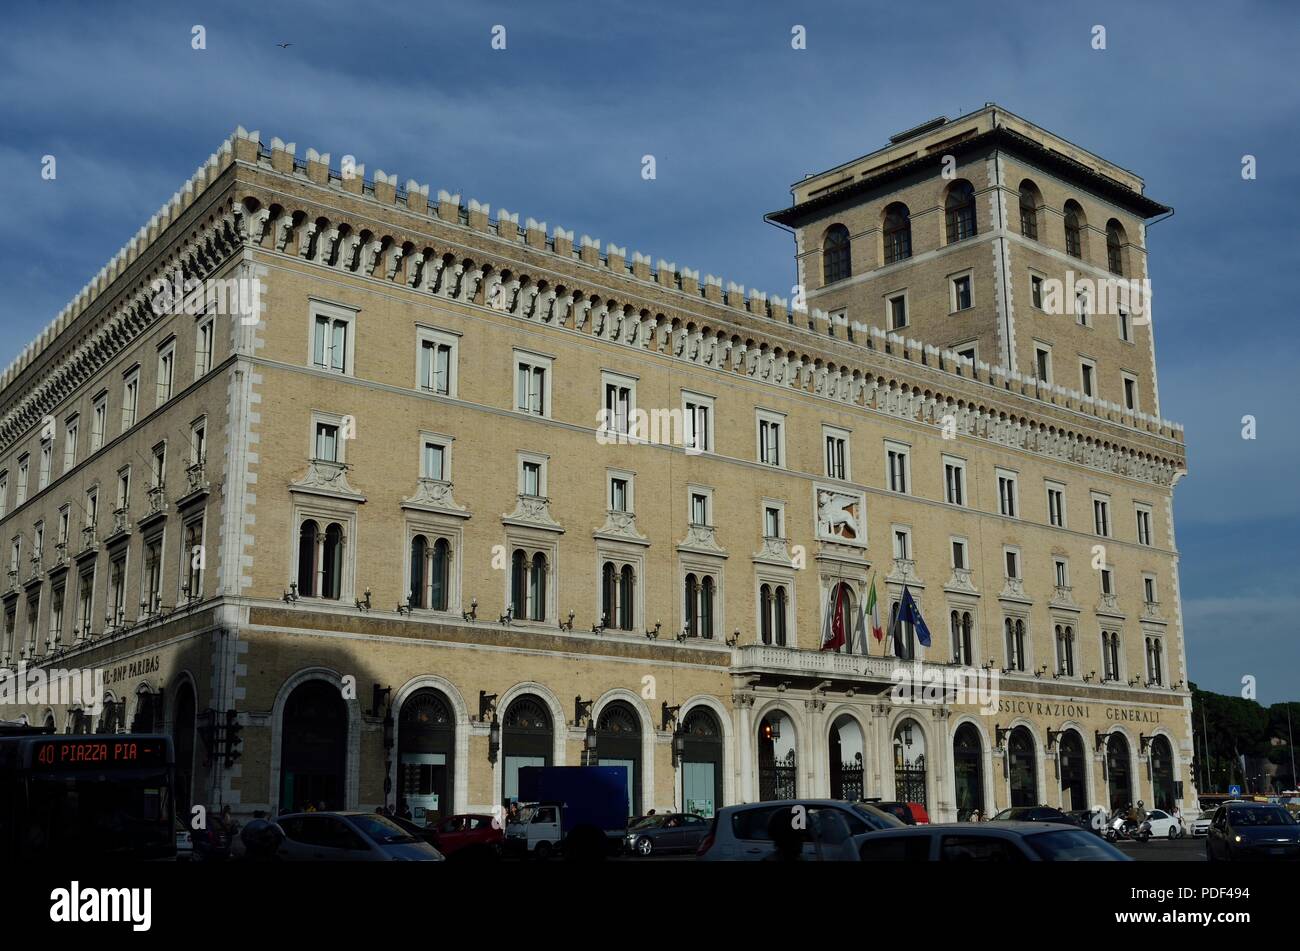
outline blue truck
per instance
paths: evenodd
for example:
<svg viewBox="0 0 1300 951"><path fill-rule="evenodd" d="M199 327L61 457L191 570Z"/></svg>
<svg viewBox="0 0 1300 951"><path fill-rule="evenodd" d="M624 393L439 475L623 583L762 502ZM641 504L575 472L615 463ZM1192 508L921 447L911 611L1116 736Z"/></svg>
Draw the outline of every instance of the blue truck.
<svg viewBox="0 0 1300 951"><path fill-rule="evenodd" d="M618 847L626 830L628 818L627 769L623 766L581 766L577 767L524 767L519 770L520 816L506 825L506 846L512 851L523 851L542 859L559 851L571 858L597 858Z"/></svg>

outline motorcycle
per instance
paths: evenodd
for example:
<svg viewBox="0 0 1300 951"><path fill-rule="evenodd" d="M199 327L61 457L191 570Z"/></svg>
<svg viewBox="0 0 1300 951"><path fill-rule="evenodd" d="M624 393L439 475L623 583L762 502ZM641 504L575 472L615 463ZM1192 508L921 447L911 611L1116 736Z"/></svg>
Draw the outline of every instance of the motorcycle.
<svg viewBox="0 0 1300 951"><path fill-rule="evenodd" d="M1113 843L1121 839L1130 840L1145 843L1151 838L1151 825L1149 820L1145 820L1140 823L1135 822L1123 816L1115 818L1108 827L1105 837L1108 842Z"/></svg>

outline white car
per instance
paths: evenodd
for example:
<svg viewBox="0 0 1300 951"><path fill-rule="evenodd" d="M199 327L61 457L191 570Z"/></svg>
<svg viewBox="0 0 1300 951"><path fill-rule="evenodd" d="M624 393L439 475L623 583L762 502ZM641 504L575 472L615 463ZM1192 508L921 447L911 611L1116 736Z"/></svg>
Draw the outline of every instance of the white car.
<svg viewBox="0 0 1300 951"><path fill-rule="evenodd" d="M1200 837L1207 836L1212 821L1217 810L1217 808L1202 811L1192 823L1191 834L1194 837Z"/></svg>
<svg viewBox="0 0 1300 951"><path fill-rule="evenodd" d="M1180 819L1160 809L1153 809L1148 812L1148 820L1151 826L1151 834L1153 838L1161 838L1176 839L1185 835L1186 831Z"/></svg>

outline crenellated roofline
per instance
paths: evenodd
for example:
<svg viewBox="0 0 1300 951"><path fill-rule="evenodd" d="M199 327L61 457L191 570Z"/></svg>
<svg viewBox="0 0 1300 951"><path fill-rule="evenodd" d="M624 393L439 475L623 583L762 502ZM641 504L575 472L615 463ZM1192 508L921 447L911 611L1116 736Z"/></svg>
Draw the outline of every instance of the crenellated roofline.
<svg viewBox="0 0 1300 951"><path fill-rule="evenodd" d="M1130 451L1173 471L1183 469L1182 426L984 363L973 364L953 352L862 326L857 343L833 335L829 316L822 310L787 309L787 300L753 291L709 274L701 283L696 271L636 253L629 262L625 249L584 237L575 248L572 232L557 228L549 235L545 224L502 211L493 220L487 205L439 192L437 202L428 202L428 188L411 181L399 190L395 176L379 171L367 182L362 166L331 170L328 156L308 149L305 161L294 158L294 146L274 138L269 148L241 127L218 150L3 375L6 388L100 296L123 291L111 286L232 163L259 170L190 234L186 244L150 271L165 275L178 261L199 277L215 258L214 248L230 250L246 242L263 250L294 247L296 256L338 268L346 251L348 269L404 283L414 290L437 288L427 275L467 267L480 273L471 303L508 280L514 307L526 302L532 319L541 294L552 309L560 287L570 304L608 314L613 305L619 323L631 317L702 341L705 329L736 360L747 354L746 373L753 375L779 355L790 377L815 390L814 374L848 381L859 401L868 380L883 381L882 367L901 361L911 379L927 378L922 386L894 381L893 386L923 393L949 391L960 395L953 402L980 408L975 412L1015 420L1024 429L1077 434L1081 445L1110 449L1137 436L1157 444L1158 452ZM95 362L84 355L123 335L121 319L113 333L107 320L95 338L80 344L79 371L67 373L67 358L25 386L25 397L15 405L14 394L0 391L0 448L7 448L28 428L36 405L74 385ZM303 200L288 208L284 194L257 186L257 176L268 173L338 193L324 204ZM145 283L141 280L127 308L127 326L140 326ZM394 228L390 207L413 220L408 228ZM591 289L573 292L584 279L573 274L591 276ZM1114 438L1093 438L1096 430L1111 430Z"/></svg>

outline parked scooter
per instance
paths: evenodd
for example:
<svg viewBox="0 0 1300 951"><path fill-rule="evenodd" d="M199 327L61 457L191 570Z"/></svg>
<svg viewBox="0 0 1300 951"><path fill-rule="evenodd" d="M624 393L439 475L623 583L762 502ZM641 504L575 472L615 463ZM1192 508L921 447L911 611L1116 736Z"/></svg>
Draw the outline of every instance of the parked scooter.
<svg viewBox="0 0 1300 951"><path fill-rule="evenodd" d="M1151 838L1151 825L1149 820L1145 820L1139 824L1131 820L1126 816L1121 815L1116 817L1110 824L1105 835L1107 841L1113 843L1121 839L1145 843Z"/></svg>

